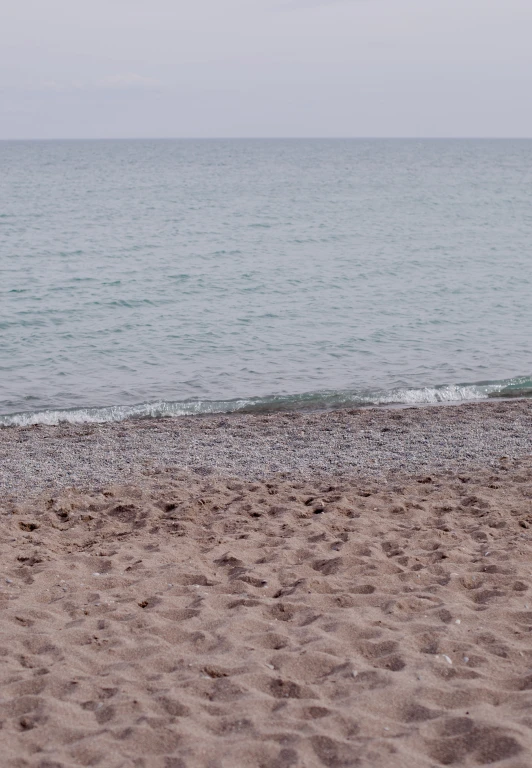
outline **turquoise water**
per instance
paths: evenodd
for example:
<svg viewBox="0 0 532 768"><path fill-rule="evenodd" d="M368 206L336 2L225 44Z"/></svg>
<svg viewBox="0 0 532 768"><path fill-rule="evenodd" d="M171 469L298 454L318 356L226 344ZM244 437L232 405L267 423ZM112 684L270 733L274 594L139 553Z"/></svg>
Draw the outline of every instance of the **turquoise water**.
<svg viewBox="0 0 532 768"><path fill-rule="evenodd" d="M120 419L125 417L272 407L310 407L397 402L416 403L477 399L492 395L532 392L532 140L448 140L193 140L173 141L0 142L0 424Z"/></svg>

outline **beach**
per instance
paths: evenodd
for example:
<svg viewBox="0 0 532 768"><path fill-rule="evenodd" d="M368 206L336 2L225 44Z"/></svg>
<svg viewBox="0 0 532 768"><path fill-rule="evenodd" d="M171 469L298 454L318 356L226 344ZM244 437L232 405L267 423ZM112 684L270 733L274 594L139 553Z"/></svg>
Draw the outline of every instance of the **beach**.
<svg viewBox="0 0 532 768"><path fill-rule="evenodd" d="M518 400L435 407L225 415L0 429L1 555L0 583L2 690L0 702L2 765L19 768L87 766L166 768L394 766L487 765L526 768L532 756L532 601L530 570L532 551L532 401Z"/></svg>

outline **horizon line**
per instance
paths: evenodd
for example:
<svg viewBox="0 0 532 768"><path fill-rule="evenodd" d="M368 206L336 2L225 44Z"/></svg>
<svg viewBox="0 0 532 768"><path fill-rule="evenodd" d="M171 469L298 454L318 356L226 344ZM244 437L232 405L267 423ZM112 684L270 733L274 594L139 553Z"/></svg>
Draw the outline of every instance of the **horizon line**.
<svg viewBox="0 0 532 768"><path fill-rule="evenodd" d="M182 136L125 136L115 137L111 136L83 137L10 137L0 138L0 142L28 142L81 141L302 141L306 140L341 141L347 140L352 141L378 140L387 141L448 141L452 140L469 141L498 141L511 140L524 141L531 140L532 136L462 136L458 135L448 136L338 136L317 136Z"/></svg>

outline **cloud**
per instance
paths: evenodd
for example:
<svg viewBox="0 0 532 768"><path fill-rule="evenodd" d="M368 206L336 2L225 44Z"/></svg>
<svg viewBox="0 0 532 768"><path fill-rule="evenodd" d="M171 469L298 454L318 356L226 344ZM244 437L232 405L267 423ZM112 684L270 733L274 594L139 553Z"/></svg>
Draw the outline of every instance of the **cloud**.
<svg viewBox="0 0 532 768"><path fill-rule="evenodd" d="M51 79L28 82L17 88L12 87L8 90L19 90L23 92L49 92L62 93L98 91L143 90L159 90L162 86L161 82L153 78L144 76L136 73L128 72L107 75L99 79L78 81L70 80L59 80Z"/></svg>
<svg viewBox="0 0 532 768"><path fill-rule="evenodd" d="M354 2L359 3L367 2L367 0L287 0L278 7L284 10L292 10L316 8L329 7L335 5L343 5Z"/></svg>
<svg viewBox="0 0 532 768"><path fill-rule="evenodd" d="M83 90L83 84L77 81L66 81L46 80L39 83L36 89L44 91L62 92L76 90Z"/></svg>
<svg viewBox="0 0 532 768"><path fill-rule="evenodd" d="M160 88L162 84L158 80L135 73L123 73L108 75L97 82L94 87L101 89L121 90L130 89L134 89L151 90Z"/></svg>

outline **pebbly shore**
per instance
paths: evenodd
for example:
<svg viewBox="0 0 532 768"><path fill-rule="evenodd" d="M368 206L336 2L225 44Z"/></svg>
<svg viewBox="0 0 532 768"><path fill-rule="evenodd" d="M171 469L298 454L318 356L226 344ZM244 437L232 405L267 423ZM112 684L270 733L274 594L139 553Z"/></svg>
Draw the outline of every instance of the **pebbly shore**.
<svg viewBox="0 0 532 768"><path fill-rule="evenodd" d="M395 409L360 409L317 412L217 415L129 421L116 423L5 428L0 430L0 489L3 494L36 494L50 488L73 487L93 489L107 483L128 483L142 476L173 468L204 474L216 474L252 480L275 476L298 477L361 475L374 477L391 473L442 472L494 465L532 454L532 403L529 399L444 406Z"/></svg>

